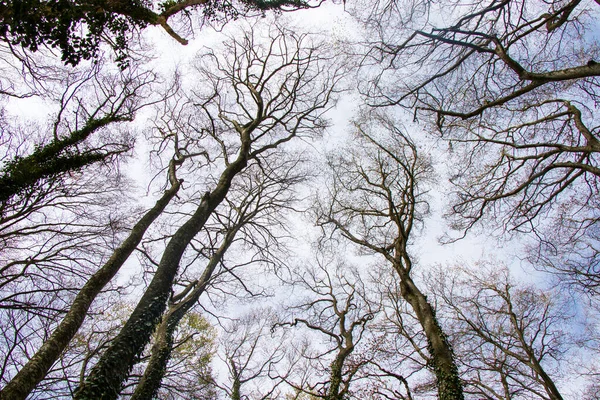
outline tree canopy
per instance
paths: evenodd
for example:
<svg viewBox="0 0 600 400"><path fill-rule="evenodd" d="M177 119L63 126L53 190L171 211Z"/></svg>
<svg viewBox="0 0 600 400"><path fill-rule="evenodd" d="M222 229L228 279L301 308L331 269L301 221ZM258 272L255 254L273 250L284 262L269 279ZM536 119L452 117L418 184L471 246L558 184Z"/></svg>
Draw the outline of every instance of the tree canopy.
<svg viewBox="0 0 600 400"><path fill-rule="evenodd" d="M44 45L61 51L61 60L68 64L75 66L83 60L97 58L101 43L108 43L116 55L116 61L123 66L127 66L130 43L140 31L150 26L160 26L171 36L181 44L187 44L187 40L179 35L169 24L169 20L181 14L197 19L201 22L224 22L267 10L297 9L309 7L309 3L301 0L243 0L239 1L217 0L192 0L155 2L149 1L68 1L49 1L3 1L0 5L0 35L8 44L20 46L34 52Z"/></svg>
<svg viewBox="0 0 600 400"><path fill-rule="evenodd" d="M590 0L378 1L330 3L292 0L70 1L0 1L0 399L283 399L598 400L600 343L599 142L598 102L600 2ZM150 27L159 27L183 61L172 61Z"/></svg>

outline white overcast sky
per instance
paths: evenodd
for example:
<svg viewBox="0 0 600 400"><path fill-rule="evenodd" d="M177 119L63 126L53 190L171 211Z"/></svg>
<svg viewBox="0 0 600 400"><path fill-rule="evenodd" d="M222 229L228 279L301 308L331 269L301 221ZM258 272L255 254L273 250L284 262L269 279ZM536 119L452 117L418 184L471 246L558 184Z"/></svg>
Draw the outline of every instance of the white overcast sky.
<svg viewBox="0 0 600 400"><path fill-rule="evenodd" d="M525 278L534 276L529 267L526 274L517 256L521 245L515 241L508 243L478 233L469 235L465 239L453 244L440 245L438 239L448 230L442 216L446 198L440 193L432 193L431 204L433 213L427 221L423 236L419 238L412 249L415 256L423 266L439 263L470 262L482 259L502 261L510 265L515 275ZM177 68L185 70L186 66L193 61L198 51L205 47L214 48L230 34L238 29L240 24L248 24L247 20L242 20L228 24L220 33L209 27L196 31L186 47L177 43L160 28L149 28L146 34L149 42L153 43L157 57L152 63L156 69L167 75ZM259 22L265 23L275 19L305 32L322 32L332 38L346 39L351 37L356 38L360 35L360 30L342 4L327 2L317 9L303 10L284 14L274 17L270 15ZM341 141L350 128L348 124L358 106L355 94L342 99L330 115L333 126L320 145L331 148ZM436 165L440 173L440 186L443 186L443 164ZM139 176L139 172L132 172L134 176Z"/></svg>

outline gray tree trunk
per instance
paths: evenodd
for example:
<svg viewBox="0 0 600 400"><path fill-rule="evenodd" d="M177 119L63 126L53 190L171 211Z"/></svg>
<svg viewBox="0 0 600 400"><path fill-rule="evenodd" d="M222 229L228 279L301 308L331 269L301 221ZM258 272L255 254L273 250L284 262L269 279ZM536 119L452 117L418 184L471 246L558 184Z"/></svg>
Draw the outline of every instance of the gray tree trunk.
<svg viewBox="0 0 600 400"><path fill-rule="evenodd" d="M144 348L148 343L165 310L173 282L178 270L180 260L185 250L194 237L203 227L208 218L225 197L235 176L246 167L250 152L250 133L257 126L257 122L248 126L241 132L242 142L237 158L226 167L213 191L206 193L193 215L177 230L168 243L152 280L130 317L119 333L112 341L98 362L93 368L85 381L73 395L76 400L92 400L117 399L123 384Z"/></svg>
<svg viewBox="0 0 600 400"><path fill-rule="evenodd" d="M156 341L152 348L150 360L142 377L131 399L132 400L153 400L157 394L166 371L168 362L171 356L173 348L173 340L174 333L179 323L188 311L199 299L204 292L217 266L232 243L241 225L237 225L230 229L224 239L223 243L211 258L201 277L196 283L196 287L183 299L179 303L171 305L165 314L155 336Z"/></svg>
<svg viewBox="0 0 600 400"><path fill-rule="evenodd" d="M447 339L436 318L435 312L429 303L426 297L415 284L409 274L403 266L395 266L396 271L399 273L401 280L401 295L411 306L415 312L426 336L428 344L428 349L431 356L430 362L437 380L438 396L438 400L464 400L462 384L458 374L458 369L455 363L453 351Z"/></svg>
<svg viewBox="0 0 600 400"><path fill-rule="evenodd" d="M5 399L18 400L25 399L46 374L62 353L82 324L93 301L107 283L111 280L138 245L149 226L162 212L180 188L180 182L175 182L173 186L167 190L151 209L147 212L132 229L129 235L119 247L114 252L110 258L86 283L78 293L63 320L41 347L8 384L0 392L0 398Z"/></svg>

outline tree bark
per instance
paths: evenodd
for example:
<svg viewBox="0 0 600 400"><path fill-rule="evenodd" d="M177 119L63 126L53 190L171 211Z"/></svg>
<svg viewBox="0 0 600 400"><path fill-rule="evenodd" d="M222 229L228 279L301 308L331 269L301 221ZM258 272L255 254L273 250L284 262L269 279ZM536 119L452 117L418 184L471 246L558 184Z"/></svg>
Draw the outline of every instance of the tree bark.
<svg viewBox="0 0 600 400"><path fill-rule="evenodd" d="M190 307L189 307L176 307L168 310L158 328L155 336L156 340L151 351L151 357L147 367L131 399L132 400L139 400L144 399L151 400L156 398L162 380L166 371L167 365L173 349L174 333L180 321Z"/></svg>
<svg viewBox="0 0 600 400"><path fill-rule="evenodd" d="M132 229L129 235L119 247L114 252L108 261L89 279L76 296L71 307L60 324L42 346L0 393L0 398L5 399L18 400L25 399L46 374L62 353L68 344L75 335L82 324L93 301L108 282L112 279L140 242L149 226L162 212L180 188L180 182L176 181L172 185L155 204L139 221Z"/></svg>
<svg viewBox="0 0 600 400"><path fill-rule="evenodd" d="M144 348L148 343L166 307L173 281L178 270L180 260L185 250L196 234L200 231L211 214L226 196L234 177L246 167L249 158L251 143L250 134L260 121L254 121L240 131L242 142L237 159L229 164L223 172L214 190L205 194L195 212L175 233L168 243L152 280L130 317L119 333L112 341L85 381L75 392L74 399L80 400L117 399L123 384Z"/></svg>
<svg viewBox="0 0 600 400"><path fill-rule="evenodd" d="M335 360L331 363L330 386L326 396L324 400L342 400L343 398L340 392L340 388L342 384L343 376L343 367L346 359L352 352L354 348L354 344L351 344L347 347L342 347L336 356Z"/></svg>
<svg viewBox="0 0 600 400"><path fill-rule="evenodd" d="M71 154L67 151L87 139L95 131L114 122L130 121L130 118L110 116L97 119L90 119L83 128L73 132L66 138L59 140L54 140L46 145L38 148L30 155L22 158L17 158L7 163L0 176L0 202L5 202L22 191L34 185L42 179L52 177L70 171L75 171L87 165L106 159L111 153L90 152L81 153L76 150Z"/></svg>
<svg viewBox="0 0 600 400"><path fill-rule="evenodd" d="M395 266L396 271L399 273L401 280L401 295L411 306L415 312L426 336L428 344L428 349L431 356L430 362L437 380L438 394L438 400L460 400L464 399L462 384L458 374L458 369L455 363L452 349L447 339L436 318L435 312L429 303L426 297L418 288L404 267L400 266Z"/></svg>
<svg viewBox="0 0 600 400"><path fill-rule="evenodd" d="M204 271L201 277L196 283L195 288L183 299L179 303L171 305L165 314L157 330L156 337L156 341L151 350L151 356L147 367L131 399L132 400L151 400L156 398L162 380L166 371L168 362L171 356L173 348L173 338L175 330L183 317L187 312L199 299L204 292L217 266L232 243L241 225L235 225L227 234L223 242L219 248L211 258Z"/></svg>

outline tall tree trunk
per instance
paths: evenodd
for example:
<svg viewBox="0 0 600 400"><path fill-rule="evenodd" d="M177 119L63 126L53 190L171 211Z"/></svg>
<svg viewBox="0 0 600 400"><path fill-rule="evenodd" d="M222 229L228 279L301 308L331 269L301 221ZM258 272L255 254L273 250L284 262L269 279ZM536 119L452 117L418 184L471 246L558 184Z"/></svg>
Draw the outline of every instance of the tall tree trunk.
<svg viewBox="0 0 600 400"><path fill-rule="evenodd" d="M351 344L347 347L342 347L336 356L335 360L331 363L330 384L329 388L327 392L326 400L341 400L344 398L340 392L340 387L342 386L343 376L343 369L346 358L351 354L354 349L354 345Z"/></svg>
<svg viewBox="0 0 600 400"><path fill-rule="evenodd" d="M174 333L180 321L187 312L199 299L204 292L217 266L232 243L237 233L242 225L238 224L230 229L226 235L223 242L219 248L211 258L204 271L200 279L196 282L195 287L186 297L176 304L172 304L164 316L155 336L156 341L152 348L150 360L142 377L131 399L132 400L151 400L155 398L167 368L167 364L171 356L173 348L173 339Z"/></svg>
<svg viewBox="0 0 600 400"><path fill-rule="evenodd" d="M186 308L181 307L177 307L170 308L164 316L162 321L157 330L155 337L155 342L151 351L151 357L147 367L131 399L132 400L140 400L145 399L150 400L155 399L166 370L173 348L174 334L179 322L191 306Z"/></svg>
<svg viewBox="0 0 600 400"><path fill-rule="evenodd" d="M107 283L111 280L138 245L149 226L162 212L180 188L180 182L175 180L172 185L155 204L139 221L132 229L129 235L119 247L114 252L107 262L89 279L76 296L71 307L60 324L42 346L5 387L0 393L0 398L15 400L25 399L46 374L62 353L82 324L93 301Z"/></svg>
<svg viewBox="0 0 600 400"><path fill-rule="evenodd" d="M231 360L230 362L232 369L234 373L231 392L230 397L231 400L241 400L241 381L240 376L237 372L237 370L234 362Z"/></svg>
<svg viewBox="0 0 600 400"><path fill-rule="evenodd" d="M438 394L438 400L460 400L464 399L462 384L458 374L458 369L455 363L452 349L445 335L438 322L434 311L427 298L417 287L407 271L403 266L396 265L395 269L399 273L401 280L400 284L402 297L409 303L414 310L426 336L428 344L428 349L431 356L430 362L432 366L437 380Z"/></svg>
<svg viewBox="0 0 600 400"><path fill-rule="evenodd" d="M225 197L235 176L246 167L250 152L250 133L257 126L257 122L242 129L241 136L242 142L237 158L226 167L213 191L205 194L193 215L177 230L168 243L152 280L130 317L119 333L112 341L85 381L74 394L74 399L81 400L116 399L120 392L123 384L144 348L149 342L154 331L162 316L169 298L173 281L177 273L180 261L187 246L202 228L212 213Z"/></svg>

